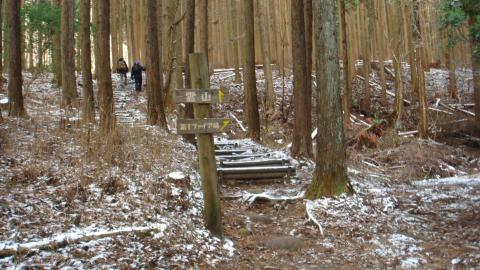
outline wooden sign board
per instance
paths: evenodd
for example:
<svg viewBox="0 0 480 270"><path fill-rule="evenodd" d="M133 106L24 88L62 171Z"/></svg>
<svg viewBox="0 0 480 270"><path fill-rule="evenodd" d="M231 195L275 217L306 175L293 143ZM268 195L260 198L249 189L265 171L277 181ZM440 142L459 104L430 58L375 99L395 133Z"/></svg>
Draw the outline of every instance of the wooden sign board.
<svg viewBox="0 0 480 270"><path fill-rule="evenodd" d="M176 89L174 92L173 98L176 103L187 103L208 104L221 104L229 101L230 98L227 91L224 89Z"/></svg>
<svg viewBox="0 0 480 270"><path fill-rule="evenodd" d="M230 124L230 119L218 118L206 118L204 119L178 119L176 127L177 127L177 134L191 134L212 133L219 133L223 132L227 130Z"/></svg>

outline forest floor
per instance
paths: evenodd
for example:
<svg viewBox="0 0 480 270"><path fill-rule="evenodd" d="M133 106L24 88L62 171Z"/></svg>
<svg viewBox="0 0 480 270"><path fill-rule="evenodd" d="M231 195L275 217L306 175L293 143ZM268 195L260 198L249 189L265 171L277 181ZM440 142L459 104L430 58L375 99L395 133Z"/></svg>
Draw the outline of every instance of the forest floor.
<svg viewBox="0 0 480 270"><path fill-rule="evenodd" d="M51 85L51 74L39 75L24 73L26 106L30 118L26 120L7 117L2 107L4 121L0 127L0 268L17 269L63 268L68 269L206 268L233 269L370 269L375 268L480 269L480 136L467 113L439 105L462 104L462 109L468 110L472 99L471 70L457 70L460 101L447 98L448 71L433 68L427 75L431 130L435 131L431 140L421 140L409 135L401 136L387 129L374 133L366 126L388 117L378 102L379 92L374 94L375 113L365 116L354 110L355 118L347 129L349 175L356 192L354 196L305 201L301 197L311 179L314 163L310 160L294 160L297 176L281 183L222 185L225 239L214 238L202 227L202 196L194 147L182 141L180 137L145 124L146 97L144 92L137 94L133 92L133 83L123 87L114 74L115 108L118 122L117 131L109 137L102 137L96 128L79 126L79 111L66 112L59 109L60 90ZM230 133L220 135L222 140L229 140L257 151L270 151L282 157L289 157L288 144L291 140L293 108L285 104L292 103L291 75L284 80L275 71L274 84L278 99L277 107L281 113L271 122L262 122L262 145L243 139L244 134L234 122ZM219 116L227 116L232 113L242 120L242 86L234 83L231 71L212 75L212 86L223 86L230 90L232 102L216 107ZM404 131L414 130L416 115L414 105L406 108ZM264 91L262 70L257 70L259 100L263 100ZM361 96L362 81L356 79L354 93L356 99ZM261 194L282 195L282 200L261 200ZM375 68L372 73L373 80L379 83ZM6 93L0 90L0 106ZM172 128L175 117L167 119ZM403 76L408 88L409 75ZM412 99L408 89L405 99ZM391 90L393 82L390 77L389 86Z"/></svg>

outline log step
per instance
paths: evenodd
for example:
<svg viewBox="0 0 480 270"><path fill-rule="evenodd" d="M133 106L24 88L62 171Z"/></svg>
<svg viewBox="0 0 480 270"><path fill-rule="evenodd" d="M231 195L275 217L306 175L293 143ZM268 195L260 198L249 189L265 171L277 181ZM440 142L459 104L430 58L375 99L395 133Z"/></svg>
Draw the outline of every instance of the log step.
<svg viewBox="0 0 480 270"><path fill-rule="evenodd" d="M266 153L262 154L253 154L227 155L223 155L217 156L215 157L219 160L237 160L246 159L268 157L270 156L270 153Z"/></svg>
<svg viewBox="0 0 480 270"><path fill-rule="evenodd" d="M267 167L251 167L229 168L219 168L217 169L218 173L222 175L243 174L251 174L272 173L294 174L296 170L295 167L291 166L269 166Z"/></svg>
<svg viewBox="0 0 480 270"><path fill-rule="evenodd" d="M236 167L249 167L270 166L274 165L283 166L291 163L286 159L257 159L259 160L238 161L220 161L220 167L225 167L229 168Z"/></svg>
<svg viewBox="0 0 480 270"><path fill-rule="evenodd" d="M223 149L221 150L215 150L215 155L221 156L230 155L241 154L246 152L249 150L243 149L244 150L240 149L233 150L229 149Z"/></svg>

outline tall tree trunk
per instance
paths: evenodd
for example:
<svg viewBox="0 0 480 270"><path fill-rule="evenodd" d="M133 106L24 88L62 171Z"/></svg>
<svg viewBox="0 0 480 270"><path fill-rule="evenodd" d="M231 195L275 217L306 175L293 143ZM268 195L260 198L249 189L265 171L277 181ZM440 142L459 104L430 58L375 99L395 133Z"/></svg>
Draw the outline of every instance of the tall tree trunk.
<svg viewBox="0 0 480 270"><path fill-rule="evenodd" d="M3 0L0 0L0 91L3 91L4 80L3 73L4 69L3 60L3 53L4 55L3 49L4 51L3 44L3 18L4 20L3 11ZM0 119L1 117L1 112L0 114Z"/></svg>
<svg viewBox="0 0 480 270"><path fill-rule="evenodd" d="M208 55L209 50L208 43L208 38L209 40L208 33L208 0L196 0L196 1L198 8L198 21L199 23L198 28L199 36L198 51L200 52L204 52Z"/></svg>
<svg viewBox="0 0 480 270"><path fill-rule="evenodd" d="M95 118L94 96L93 89L91 59L91 52L90 29L90 14L91 4L90 0L82 0L80 3L80 35L81 43L82 67L83 89L83 114L82 116L84 123L90 123L94 122Z"/></svg>
<svg viewBox="0 0 480 270"><path fill-rule="evenodd" d="M34 55L33 51L34 45L34 34L33 29L31 26L27 31L28 41L28 45L26 49L26 51L28 55L28 68L29 70L33 70L34 66Z"/></svg>
<svg viewBox="0 0 480 270"><path fill-rule="evenodd" d="M75 98L77 97L77 92L75 78L75 63L74 32L74 0L63 0L61 7L62 8L61 15L61 55L62 77L62 107L70 106Z"/></svg>
<svg viewBox="0 0 480 270"><path fill-rule="evenodd" d="M411 70L416 72L416 74L411 74L419 79L415 80L418 84L417 88L419 107L418 105L419 119L419 136L424 139L428 138L428 108L425 87L425 72L424 74L425 66L424 59L425 47L423 37L426 33L422 33L421 31L419 13L419 1L415 0L413 3L412 15L413 19L409 27L413 29L412 42L412 48L414 44L417 50L411 52L414 53L413 57L415 60L416 68Z"/></svg>
<svg viewBox="0 0 480 270"><path fill-rule="evenodd" d="M312 30L313 24L313 14L312 10L313 0L304 0L304 10L305 32L306 72L307 73L306 80L305 104L306 116L306 129L309 135L312 130L312 81L312 69L313 40L313 34ZM312 143L310 135L309 136L309 145ZM310 145L310 153L312 154L312 149Z"/></svg>
<svg viewBox="0 0 480 270"><path fill-rule="evenodd" d="M97 80L98 66L99 57L98 36L98 1L100 0L92 0L92 23L94 27L93 36L93 44L94 64L94 69L93 78Z"/></svg>
<svg viewBox="0 0 480 270"><path fill-rule="evenodd" d="M43 60L44 48L44 37L42 33L38 31L37 36L37 62L36 67L39 71L43 70L44 66Z"/></svg>
<svg viewBox="0 0 480 270"><path fill-rule="evenodd" d="M306 46L304 12L303 0L291 0L292 35L292 42L293 72L294 80L293 84L294 88L294 107L295 113L292 149L292 154L295 156L302 156L307 157L312 155L311 143L310 130L308 130L307 119L307 106L306 94L307 96L306 82L308 78L306 58Z"/></svg>
<svg viewBox="0 0 480 270"><path fill-rule="evenodd" d="M381 88L382 88L381 95L382 93L381 100L381 104L386 107L388 104L386 90L387 92L387 88L385 72L385 61L388 56L386 41L388 33L388 26L384 27L387 25L385 2L380 0L378 3L378 9L380 16L380 20L377 20L377 28L379 33L380 45L380 66L379 68Z"/></svg>
<svg viewBox="0 0 480 270"><path fill-rule="evenodd" d="M59 29L55 29L51 38L51 43L52 41L51 48L51 63L53 75L54 75L53 82L56 86L61 86L61 81L62 77L61 72L61 65L60 61L61 53L60 29L58 28ZM60 9L60 0L52 0L51 3L52 3L52 7L56 9Z"/></svg>
<svg viewBox="0 0 480 270"><path fill-rule="evenodd" d="M455 64L452 60L451 53L453 50L449 48L446 45L444 54L445 58L445 64L449 71L449 93L450 97L457 99L458 98L457 91L456 79L455 68Z"/></svg>
<svg viewBox="0 0 480 270"><path fill-rule="evenodd" d="M8 16L7 21L8 36L9 66L8 79L9 115L17 117L22 117L26 116L26 112L24 108L24 103L22 90L21 55L21 40L20 17L20 4L18 0L6 0L5 13Z"/></svg>
<svg viewBox="0 0 480 270"><path fill-rule="evenodd" d="M167 128L164 107L163 97L159 80L160 74L159 52L158 41L158 36L154 33L157 33L157 0L147 0L145 14L146 12L146 24L147 28L146 35L146 42L147 46L146 51L146 58L147 74L148 78L147 85L148 103L147 101L148 117L148 123L151 125L158 125L163 128Z"/></svg>
<svg viewBox="0 0 480 270"><path fill-rule="evenodd" d="M343 98L342 103L344 119L344 124L348 124L350 117L350 111L352 95L352 84L350 72L349 54L349 50L347 40L347 27L346 14L345 0L339 0L340 4L340 17L341 33L342 37L341 39L343 44L342 48L343 60L343 67L345 86L345 90L343 94Z"/></svg>
<svg viewBox="0 0 480 270"><path fill-rule="evenodd" d="M393 61L395 72L395 102L393 114L394 118L393 124L395 129L400 129L402 126L401 120L403 113L403 83L402 76L403 72L401 62L402 57L401 52L401 47L402 41L401 37L402 33L402 17L398 14L401 14L401 3L395 3L390 3L388 19L389 27L394 30L392 33Z"/></svg>
<svg viewBox="0 0 480 270"><path fill-rule="evenodd" d="M361 13L361 30L363 34L362 52L363 56L363 75L365 79L364 82L364 94L362 97L360 105L362 111L366 113L370 113L371 100L370 79L371 64L370 51L370 36L368 27L369 23L367 22L372 18L368 18L367 6L367 2L372 0L363 0L360 7Z"/></svg>
<svg viewBox="0 0 480 270"><path fill-rule="evenodd" d="M235 72L235 83L241 83L240 67L239 58L239 38L238 23L238 19L237 0L230 0L231 7L230 10L230 34L233 46L233 57Z"/></svg>
<svg viewBox="0 0 480 270"><path fill-rule="evenodd" d="M471 56L473 77L474 95L475 106L476 122L480 125L480 37L477 33L476 37L472 35L471 42ZM480 23L480 22L476 21L479 18L470 17L469 22L470 26L473 28L474 25Z"/></svg>
<svg viewBox="0 0 480 270"><path fill-rule="evenodd" d="M306 197L310 199L314 199L324 196L334 196L346 191L348 182L346 160L346 150L344 142L344 136L343 121L340 100L340 72L338 50L338 44L336 24L331 22L336 22L336 1L324 0L313 1L314 31L314 39L316 59L316 70L318 86L317 91L318 96L317 101L317 127L319 131L317 138L317 153L315 173L312 182L308 187Z"/></svg>
<svg viewBox="0 0 480 270"><path fill-rule="evenodd" d="M255 140L260 140L260 123L258 105L256 84L255 63L254 30L254 7L253 0L246 0L244 3L244 20L245 24L244 28L245 34L244 40L245 40L243 57L244 57L244 93L245 100L244 109L248 132L247 136Z"/></svg>
<svg viewBox="0 0 480 270"><path fill-rule="evenodd" d="M97 71L98 89L100 112L100 126L102 133L106 134L112 132L115 127L115 125L112 82L110 60L110 44L109 40L110 34L109 8L110 0L98 0L97 5L97 24L98 22L97 31L98 52Z"/></svg>
<svg viewBox="0 0 480 270"><path fill-rule="evenodd" d="M407 46L408 56L408 60L410 68L411 79L412 89L412 95L415 99L418 95L418 91L420 82L418 82L418 77L414 74L417 74L417 68L415 58L414 46L412 28L412 13L410 3L404 3L402 6L402 15L405 27L404 26L404 30Z"/></svg>
<svg viewBox="0 0 480 270"><path fill-rule="evenodd" d="M194 52L194 48L195 24L195 0L187 0L186 2L185 29L184 33L185 47L184 59L185 67L185 88L190 89L192 88L191 83L189 64L189 55ZM185 104L184 118L190 119L194 117L193 104ZM184 135L185 140L186 140L192 144L195 144L195 136L191 134Z"/></svg>
<svg viewBox="0 0 480 270"><path fill-rule="evenodd" d="M265 82L265 101L264 108L266 116L267 121L273 115L275 108L276 96L273 88L271 64L269 46L270 41L268 28L268 23L267 18L265 12L268 10L267 1L263 0L256 0L257 8L257 13L258 23L260 30L261 49L263 58L263 67Z"/></svg>
<svg viewBox="0 0 480 270"><path fill-rule="evenodd" d="M110 39L111 41L111 53L112 57L111 61L112 65L112 72L116 74L116 68L117 62L119 58L118 51L118 36L117 32L119 31L117 23L118 11L117 5L118 5L117 0L110 0L110 15L111 35Z"/></svg>
<svg viewBox="0 0 480 270"><path fill-rule="evenodd" d="M157 1L156 3L157 23L157 27L156 31L157 35L157 47L158 57L159 67L158 65L159 73L159 90L163 98L165 86L164 79L164 67L163 63L164 59L164 45L169 43L164 42L164 26L167 20L165 20L163 12L164 1ZM147 37L142 37L145 38Z"/></svg>
<svg viewBox="0 0 480 270"><path fill-rule="evenodd" d="M135 38L136 36L134 32L133 19L132 0L126 0L126 24L127 40L128 52L129 66L132 67L135 60L136 49L135 47L136 43L135 42Z"/></svg>

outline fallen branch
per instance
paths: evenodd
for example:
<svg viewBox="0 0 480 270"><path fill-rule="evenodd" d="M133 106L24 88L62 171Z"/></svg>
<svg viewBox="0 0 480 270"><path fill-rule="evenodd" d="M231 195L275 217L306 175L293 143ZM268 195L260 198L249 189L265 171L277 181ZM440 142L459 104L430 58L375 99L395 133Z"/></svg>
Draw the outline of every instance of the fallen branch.
<svg viewBox="0 0 480 270"><path fill-rule="evenodd" d="M351 114L350 116L356 121L357 121L369 128L373 125L371 125L369 124L355 116L356 115Z"/></svg>
<svg viewBox="0 0 480 270"><path fill-rule="evenodd" d="M438 109L433 107L429 107L428 109L434 111L441 112L446 114L453 115L453 113L446 111Z"/></svg>
<svg viewBox="0 0 480 270"><path fill-rule="evenodd" d="M156 225L144 227L127 227L109 231L86 232L80 233L64 233L50 239L44 239L33 242L31 242L20 244L0 245L0 258L12 256L21 253L27 253L33 250L48 250L53 251L67 246L68 245L96 240L102 238L110 237L130 233L143 233L155 231L163 232L167 228L167 224L154 224Z"/></svg>
<svg viewBox="0 0 480 270"><path fill-rule="evenodd" d="M304 197L305 192L301 191L293 195L277 194L274 193L279 192L283 192L280 190L275 190L271 191L267 191L257 194L246 192L244 194L242 200L251 204L257 200L278 201L289 201L301 199Z"/></svg>
<svg viewBox="0 0 480 270"><path fill-rule="evenodd" d="M318 220L315 218L312 212L312 205L311 207L312 202L308 200L307 200L305 205L307 217L308 218L307 222L310 221L314 223L314 224L318 226L319 230L321 235L324 236L323 228L322 227Z"/></svg>
<svg viewBox="0 0 480 270"><path fill-rule="evenodd" d="M221 81L231 77L235 76L235 73L231 74L230 74L224 77L218 79L220 80L221 80Z"/></svg>
<svg viewBox="0 0 480 270"><path fill-rule="evenodd" d="M381 89L381 86L376 83L369 80L369 82L370 86L375 87L378 89ZM386 90L387 95L394 97L396 96L395 93L392 92L387 90L387 92ZM404 103L408 105L411 105L411 101L407 100L408 99L403 99ZM356 75L357 77L358 78L364 81L365 81L365 78L359 75Z"/></svg>
<svg viewBox="0 0 480 270"><path fill-rule="evenodd" d="M241 122L234 114L230 112L230 115L236 122L242 130L244 132L246 132L247 131L244 126L243 126Z"/></svg>
<svg viewBox="0 0 480 270"><path fill-rule="evenodd" d="M405 137L414 135L419 133L419 131L417 130L412 130L414 131L398 132L399 137L400 136L401 136Z"/></svg>
<svg viewBox="0 0 480 270"><path fill-rule="evenodd" d="M389 67L384 66L385 71L394 78L396 78L396 77L393 71L388 68Z"/></svg>

